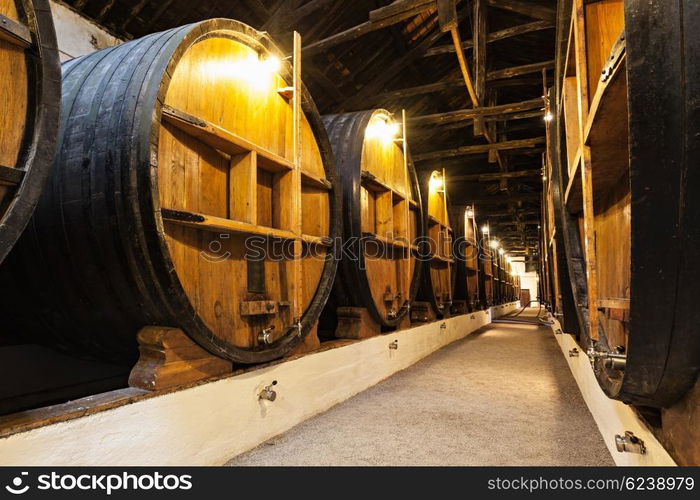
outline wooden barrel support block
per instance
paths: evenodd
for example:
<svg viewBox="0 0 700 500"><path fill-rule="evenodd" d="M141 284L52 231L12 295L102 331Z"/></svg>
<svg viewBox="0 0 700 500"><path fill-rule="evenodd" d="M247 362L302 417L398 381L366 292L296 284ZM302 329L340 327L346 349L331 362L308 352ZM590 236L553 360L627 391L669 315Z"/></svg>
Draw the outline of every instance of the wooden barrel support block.
<svg viewBox="0 0 700 500"><path fill-rule="evenodd" d="M428 302L415 301L411 309L411 322L414 324L419 324L431 322L435 321L437 318L432 304Z"/></svg>
<svg viewBox="0 0 700 500"><path fill-rule="evenodd" d="M139 360L130 373L129 380L130 387L153 391L162 390L206 379L231 373L234 365L229 361L217 357L206 351L196 344L180 329L164 327L150 326L140 330L137 336L140 355Z"/></svg>
<svg viewBox="0 0 700 500"><path fill-rule="evenodd" d="M64 65L60 149L53 174L31 224L12 256L12 269L0 268L0 285L14 298L0 305L8 330L61 348L127 364L137 361L136 333L151 324L179 328L209 353L237 363L261 363L281 358L314 335L318 317L330 293L337 264L335 245L340 236L340 197L330 143L313 100L301 83L301 57L289 63L267 35L234 20L213 19L154 34L69 61Z"/></svg>
<svg viewBox="0 0 700 500"><path fill-rule="evenodd" d="M342 310L346 308L362 308L369 315L363 322L372 319L378 326L370 328L369 332L395 330L407 314L418 289L422 267L416 258L416 242L423 234L421 211L422 204L415 171L401 126L401 122L387 111L380 109L360 112L326 116L322 118L328 131L337 164L343 197L344 246L347 250L342 257L334 287L332 307ZM338 324L338 338L356 338L347 315Z"/></svg>
<svg viewBox="0 0 700 500"><path fill-rule="evenodd" d="M0 263L7 256L27 224L38 201L52 164L57 142L61 84L60 66L53 21L47 0L0 0Z"/></svg>
<svg viewBox="0 0 700 500"><path fill-rule="evenodd" d="M378 324L372 318L366 308L354 307L337 307L338 324L335 336L340 339L361 339L381 334L381 330Z"/></svg>

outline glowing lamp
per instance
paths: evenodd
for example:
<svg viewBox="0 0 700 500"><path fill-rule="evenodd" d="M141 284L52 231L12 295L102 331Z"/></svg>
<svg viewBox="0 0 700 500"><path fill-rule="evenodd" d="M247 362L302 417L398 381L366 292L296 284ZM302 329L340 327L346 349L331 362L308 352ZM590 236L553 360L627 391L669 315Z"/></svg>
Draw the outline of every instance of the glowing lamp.
<svg viewBox="0 0 700 500"><path fill-rule="evenodd" d="M494 249L497 249L500 245L498 241L496 240L491 240L490 243L490 247Z"/></svg>
<svg viewBox="0 0 700 500"><path fill-rule="evenodd" d="M255 53L250 53L246 57L233 61L228 60L224 61L212 61L207 63L206 71L222 77L241 80L247 83L257 90L270 90L274 82L273 76L278 73L281 67L281 61L277 56L269 55L265 58L261 58Z"/></svg>
<svg viewBox="0 0 700 500"><path fill-rule="evenodd" d="M433 174L430 179L429 183L429 187L431 191L437 191L443 189L444 185L443 178L438 175Z"/></svg>
<svg viewBox="0 0 700 500"><path fill-rule="evenodd" d="M386 144L393 142L400 132L399 124L391 120L390 116L384 115L379 115L374 117L365 130L365 137L369 139L378 139Z"/></svg>
<svg viewBox="0 0 700 500"><path fill-rule="evenodd" d="M544 121L547 122L551 122L553 119L553 114L550 112L546 112L544 116Z"/></svg>
<svg viewBox="0 0 700 500"><path fill-rule="evenodd" d="M471 218L475 217L474 216L474 212L471 208L467 208L466 213L466 217Z"/></svg>
<svg viewBox="0 0 700 500"><path fill-rule="evenodd" d="M502 255L500 256L504 255L505 252L503 248L499 248L498 253L499 251L499 255Z"/></svg>
<svg viewBox="0 0 700 500"><path fill-rule="evenodd" d="M489 227L485 225L482 228L482 233L487 234L489 233Z"/></svg>

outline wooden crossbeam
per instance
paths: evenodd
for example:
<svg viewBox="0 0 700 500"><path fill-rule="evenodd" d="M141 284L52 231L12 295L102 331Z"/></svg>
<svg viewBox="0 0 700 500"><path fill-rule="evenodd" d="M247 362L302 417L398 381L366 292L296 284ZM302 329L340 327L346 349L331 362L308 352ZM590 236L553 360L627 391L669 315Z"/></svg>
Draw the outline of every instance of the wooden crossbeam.
<svg viewBox="0 0 700 500"><path fill-rule="evenodd" d="M532 73L540 73L543 69L548 70L554 68L554 60L547 61L523 65L491 71L488 74L487 78L490 80L494 80L505 79Z"/></svg>
<svg viewBox="0 0 700 500"><path fill-rule="evenodd" d="M348 110L355 109L360 107L365 108L370 97L379 93L386 83L393 78L405 67L419 58L442 37L443 33L436 29L428 35L410 50L392 63L389 67L385 68L374 77L372 81L362 88L343 104L343 110Z"/></svg>
<svg viewBox="0 0 700 500"><path fill-rule="evenodd" d="M554 28L554 23L547 21L535 21L535 22L519 25L509 28L492 32L487 35L486 39L487 43L492 43L501 40L541 30ZM455 49L454 45L443 45L434 47L426 52L424 57L431 57L445 54L454 53ZM462 41L462 47L465 51L474 47L474 40Z"/></svg>
<svg viewBox="0 0 700 500"><path fill-rule="evenodd" d="M509 204L514 202L527 201L539 201L541 197L541 193L525 193L521 194L513 194L509 196L504 196L500 195L488 197L464 199L453 199L452 203L456 205L464 205L468 204L475 205L477 208L481 205L494 205Z"/></svg>
<svg viewBox="0 0 700 500"><path fill-rule="evenodd" d="M451 175L449 178L451 182L459 182L474 181L481 182L498 181L502 179L508 179L532 177L537 177L541 175L541 171L539 169L535 170L525 170L505 172L491 173L471 174Z"/></svg>
<svg viewBox="0 0 700 500"><path fill-rule="evenodd" d="M501 9L507 10L533 18L546 20L553 22L556 20L556 10L547 6L542 5L536 0L488 0L489 6L495 7Z"/></svg>
<svg viewBox="0 0 700 500"><path fill-rule="evenodd" d="M419 154L413 156L414 161L422 161L434 159L440 159L467 155L477 153L483 153L492 150L498 151L503 150L525 148L533 147L546 142L546 137L544 137L496 142L488 144L464 146L456 148Z"/></svg>
<svg viewBox="0 0 700 500"><path fill-rule="evenodd" d="M490 102L486 103L486 78L487 64L486 60L487 40L487 34L486 7L485 0L474 0L473 5L473 37L474 47L473 56L474 78L474 85L478 101L487 104L493 104ZM482 117L477 117L474 121L473 131L474 135L479 136L486 135L492 139L497 141L496 135L493 130L485 130L485 123ZM457 48L459 52L463 51L461 46Z"/></svg>
<svg viewBox="0 0 700 500"><path fill-rule="evenodd" d="M470 108L447 112L421 116L412 118L408 120L410 126L423 126L457 122L474 119L476 117L496 115L502 115L535 109L543 107L543 101L540 97L526 101L515 103L511 103L475 109Z"/></svg>
<svg viewBox="0 0 700 500"><path fill-rule="evenodd" d="M400 0L385 7L371 11L369 14L369 20L365 22L321 40L307 45L303 48L305 56L323 51L335 46L358 38L368 33L391 26L427 10L435 7L435 1L417 0Z"/></svg>
<svg viewBox="0 0 700 500"><path fill-rule="evenodd" d="M507 79L527 74L538 73L545 69L552 69L555 62L551 61L543 62L523 65L492 71L487 73L487 79L490 87L541 85L543 79L539 78L523 79L508 81ZM412 97L419 95L434 93L460 88L464 85L464 79L452 79L439 82L396 90L379 94L371 98L372 102L385 102L392 99L396 99Z"/></svg>

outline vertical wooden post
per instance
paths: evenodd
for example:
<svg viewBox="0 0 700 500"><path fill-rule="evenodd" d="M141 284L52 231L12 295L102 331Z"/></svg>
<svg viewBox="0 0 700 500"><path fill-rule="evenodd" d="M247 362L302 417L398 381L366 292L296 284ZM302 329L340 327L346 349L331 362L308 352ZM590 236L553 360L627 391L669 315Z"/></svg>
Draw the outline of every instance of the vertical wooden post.
<svg viewBox="0 0 700 500"><path fill-rule="evenodd" d="M477 100L479 103L484 102L486 91L486 61L487 39L487 12L485 0L474 0L473 7L473 41L474 45L473 52L474 84ZM476 117L474 121L473 133L477 136L485 135L484 127L485 123L483 117ZM496 135L492 133L492 138Z"/></svg>
<svg viewBox="0 0 700 500"><path fill-rule="evenodd" d="M575 40L576 74L578 93L580 166L580 172L582 183L583 215L584 229L584 252L586 263L589 319L589 337L593 340L598 340L597 279L597 271L595 245L595 216L593 200L593 191L592 172L590 148L585 145L585 126L588 120L589 104L586 47L584 0L575 0L573 18L574 27L573 32Z"/></svg>
<svg viewBox="0 0 700 500"><path fill-rule="evenodd" d="M292 196L292 214L293 226L292 230L295 234L293 262L294 284L294 302L293 307L294 319L297 323L301 321L303 304L303 279L302 256L303 249L302 244L302 184L301 180L302 152L301 134L302 116L301 49L301 36L296 30L293 34L293 96L292 100L293 114L293 156L294 160Z"/></svg>
<svg viewBox="0 0 700 500"><path fill-rule="evenodd" d="M403 300L408 300L410 296L410 264L411 250L410 245L414 243L411 239L410 228L410 219L411 209L409 201L411 197L411 182L408 173L408 150L407 139L406 110L402 108L402 139L403 161L405 208L404 213L405 221L404 226L406 239L409 246L401 250L402 254L402 260L405 264L400 267L399 283L402 291L406 291L406 296ZM401 307L402 303L397 305Z"/></svg>

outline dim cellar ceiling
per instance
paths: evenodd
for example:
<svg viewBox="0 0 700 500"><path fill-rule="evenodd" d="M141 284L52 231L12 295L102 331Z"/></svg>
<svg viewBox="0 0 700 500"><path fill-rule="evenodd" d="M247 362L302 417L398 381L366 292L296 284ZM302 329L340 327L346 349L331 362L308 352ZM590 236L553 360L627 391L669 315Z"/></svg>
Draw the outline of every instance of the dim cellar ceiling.
<svg viewBox="0 0 700 500"><path fill-rule="evenodd" d="M488 223L492 233L510 253L537 256L544 145L544 87L551 85L554 67L556 0L356 0L240 0L236 1L204 0L68 0L63 2L122 38L130 39L213 17L233 18L270 33L285 50L291 51L293 29L301 33L304 49L303 76L322 114L345 112L381 107L400 114L402 109L407 110L409 143L418 171L445 169L452 204L475 203L478 223ZM463 53L473 90L469 91L459 59ZM455 50L455 40L461 44L462 54ZM475 101L481 109L474 113Z"/></svg>

